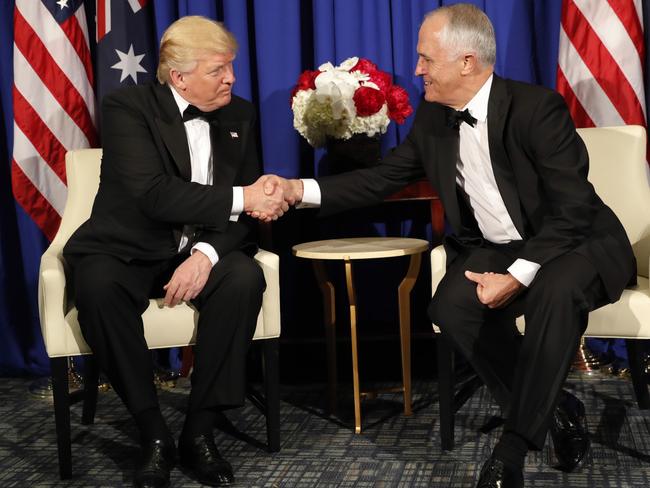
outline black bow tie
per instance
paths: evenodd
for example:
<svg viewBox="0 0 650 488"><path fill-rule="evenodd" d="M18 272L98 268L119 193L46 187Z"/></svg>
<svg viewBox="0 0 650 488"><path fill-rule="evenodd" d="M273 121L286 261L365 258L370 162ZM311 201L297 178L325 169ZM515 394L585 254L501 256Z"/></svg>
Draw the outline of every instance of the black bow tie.
<svg viewBox="0 0 650 488"><path fill-rule="evenodd" d="M461 123L465 122L471 126L474 127L477 121L470 113L468 109L462 110L464 111L459 111L449 108L447 112L447 125L451 128L458 129Z"/></svg>
<svg viewBox="0 0 650 488"><path fill-rule="evenodd" d="M210 112L204 112L199 109L196 106L189 104L183 112L182 117L183 123L196 118L203 118L209 122L216 120L218 109Z"/></svg>

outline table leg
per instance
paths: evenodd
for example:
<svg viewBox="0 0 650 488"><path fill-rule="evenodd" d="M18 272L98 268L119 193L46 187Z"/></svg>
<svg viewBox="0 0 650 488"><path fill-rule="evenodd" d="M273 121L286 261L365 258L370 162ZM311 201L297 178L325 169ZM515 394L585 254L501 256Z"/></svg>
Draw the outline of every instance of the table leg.
<svg viewBox="0 0 650 488"><path fill-rule="evenodd" d="M409 267L406 275L398 287L399 315L401 351L403 385L404 407L404 414L408 416L412 414L411 395L411 359L410 336L411 332L410 327L410 294L418 275L421 261L421 254L412 254L410 260Z"/></svg>
<svg viewBox="0 0 650 488"><path fill-rule="evenodd" d="M350 319L351 333L352 364L353 370L353 386L355 422L355 433L359 434L361 431L361 421L360 402L361 404L359 379L358 356L357 327L357 317L356 296L354 286L352 270L352 263L349 258L344 257L347 290L348 294Z"/></svg>
<svg viewBox="0 0 650 488"><path fill-rule="evenodd" d="M324 323L326 339L327 370L328 394L328 414L334 414L336 410L337 373L336 350L336 324L335 301L335 289L333 284L329 279L322 260L313 260L313 266L319 287L323 296L324 316Z"/></svg>

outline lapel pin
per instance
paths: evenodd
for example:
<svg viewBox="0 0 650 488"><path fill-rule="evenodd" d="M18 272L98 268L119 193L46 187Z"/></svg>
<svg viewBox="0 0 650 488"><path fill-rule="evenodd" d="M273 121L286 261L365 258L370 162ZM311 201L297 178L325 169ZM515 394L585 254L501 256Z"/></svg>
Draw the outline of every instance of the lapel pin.
<svg viewBox="0 0 650 488"><path fill-rule="evenodd" d="M238 138L238 133L236 132L232 132L231 130L230 134L231 138Z"/></svg>

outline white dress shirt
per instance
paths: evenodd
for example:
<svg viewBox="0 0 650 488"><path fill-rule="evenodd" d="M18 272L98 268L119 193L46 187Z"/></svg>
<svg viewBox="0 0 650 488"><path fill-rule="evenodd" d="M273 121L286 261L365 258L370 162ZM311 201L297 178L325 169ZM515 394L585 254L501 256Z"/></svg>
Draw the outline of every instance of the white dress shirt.
<svg viewBox="0 0 650 488"><path fill-rule="evenodd" d="M212 185L213 181L212 148L210 134L210 125L205 119L197 118L183 122L188 140L191 168L191 181L197 183L205 185ZM233 187L233 195L230 221L237 221L244 206L243 187ZM219 255L211 244L204 242L196 242L189 253L193 254L197 249L205 254L210 260L213 266L219 261ZM170 86L172 94L181 114L189 106L189 102L182 98L174 88ZM178 250L182 250L187 244L189 239L187 228L184 229Z"/></svg>
<svg viewBox="0 0 650 488"><path fill-rule="evenodd" d="M463 109L467 108L472 116L478 120L474 127L462 122L459 128L459 149L460 157L457 167L456 182L468 196L469 203L484 238L492 243L501 244L522 239L509 214L497 186L491 161L489 150L487 116L488 101L493 78L492 75ZM539 264L519 258L507 269L510 274L525 286L529 286L540 268ZM303 206L308 207L320 206L321 198L320 187L314 179L304 179Z"/></svg>

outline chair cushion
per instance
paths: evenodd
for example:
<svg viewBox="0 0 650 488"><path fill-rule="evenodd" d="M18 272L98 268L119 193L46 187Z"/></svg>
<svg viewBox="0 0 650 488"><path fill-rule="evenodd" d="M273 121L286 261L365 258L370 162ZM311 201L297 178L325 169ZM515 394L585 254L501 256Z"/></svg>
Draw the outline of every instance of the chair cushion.
<svg viewBox="0 0 650 488"><path fill-rule="evenodd" d="M588 326L584 335L588 337L646 339L650 339L650 323L647 319L650 315L650 296L649 281L646 277L637 276L638 286L625 289L619 301L602 307L590 313ZM525 330L524 317L520 315L517 319L517 326L522 335ZM433 328L437 334L441 331L434 324Z"/></svg>
<svg viewBox="0 0 650 488"><path fill-rule="evenodd" d="M198 313L193 306L182 303L173 308L163 307L163 299L152 299L149 306L143 315L143 320L146 340L150 349L184 346L195 343L196 335L196 326L198 319ZM72 308L65 316L66 325L64 335L60 339L65 342L61 349L65 351L65 355L71 355L88 354L92 352L82 336L77 317L77 308ZM279 337L279 330L272 330L264 327L263 312L259 313L253 340L274 338Z"/></svg>

